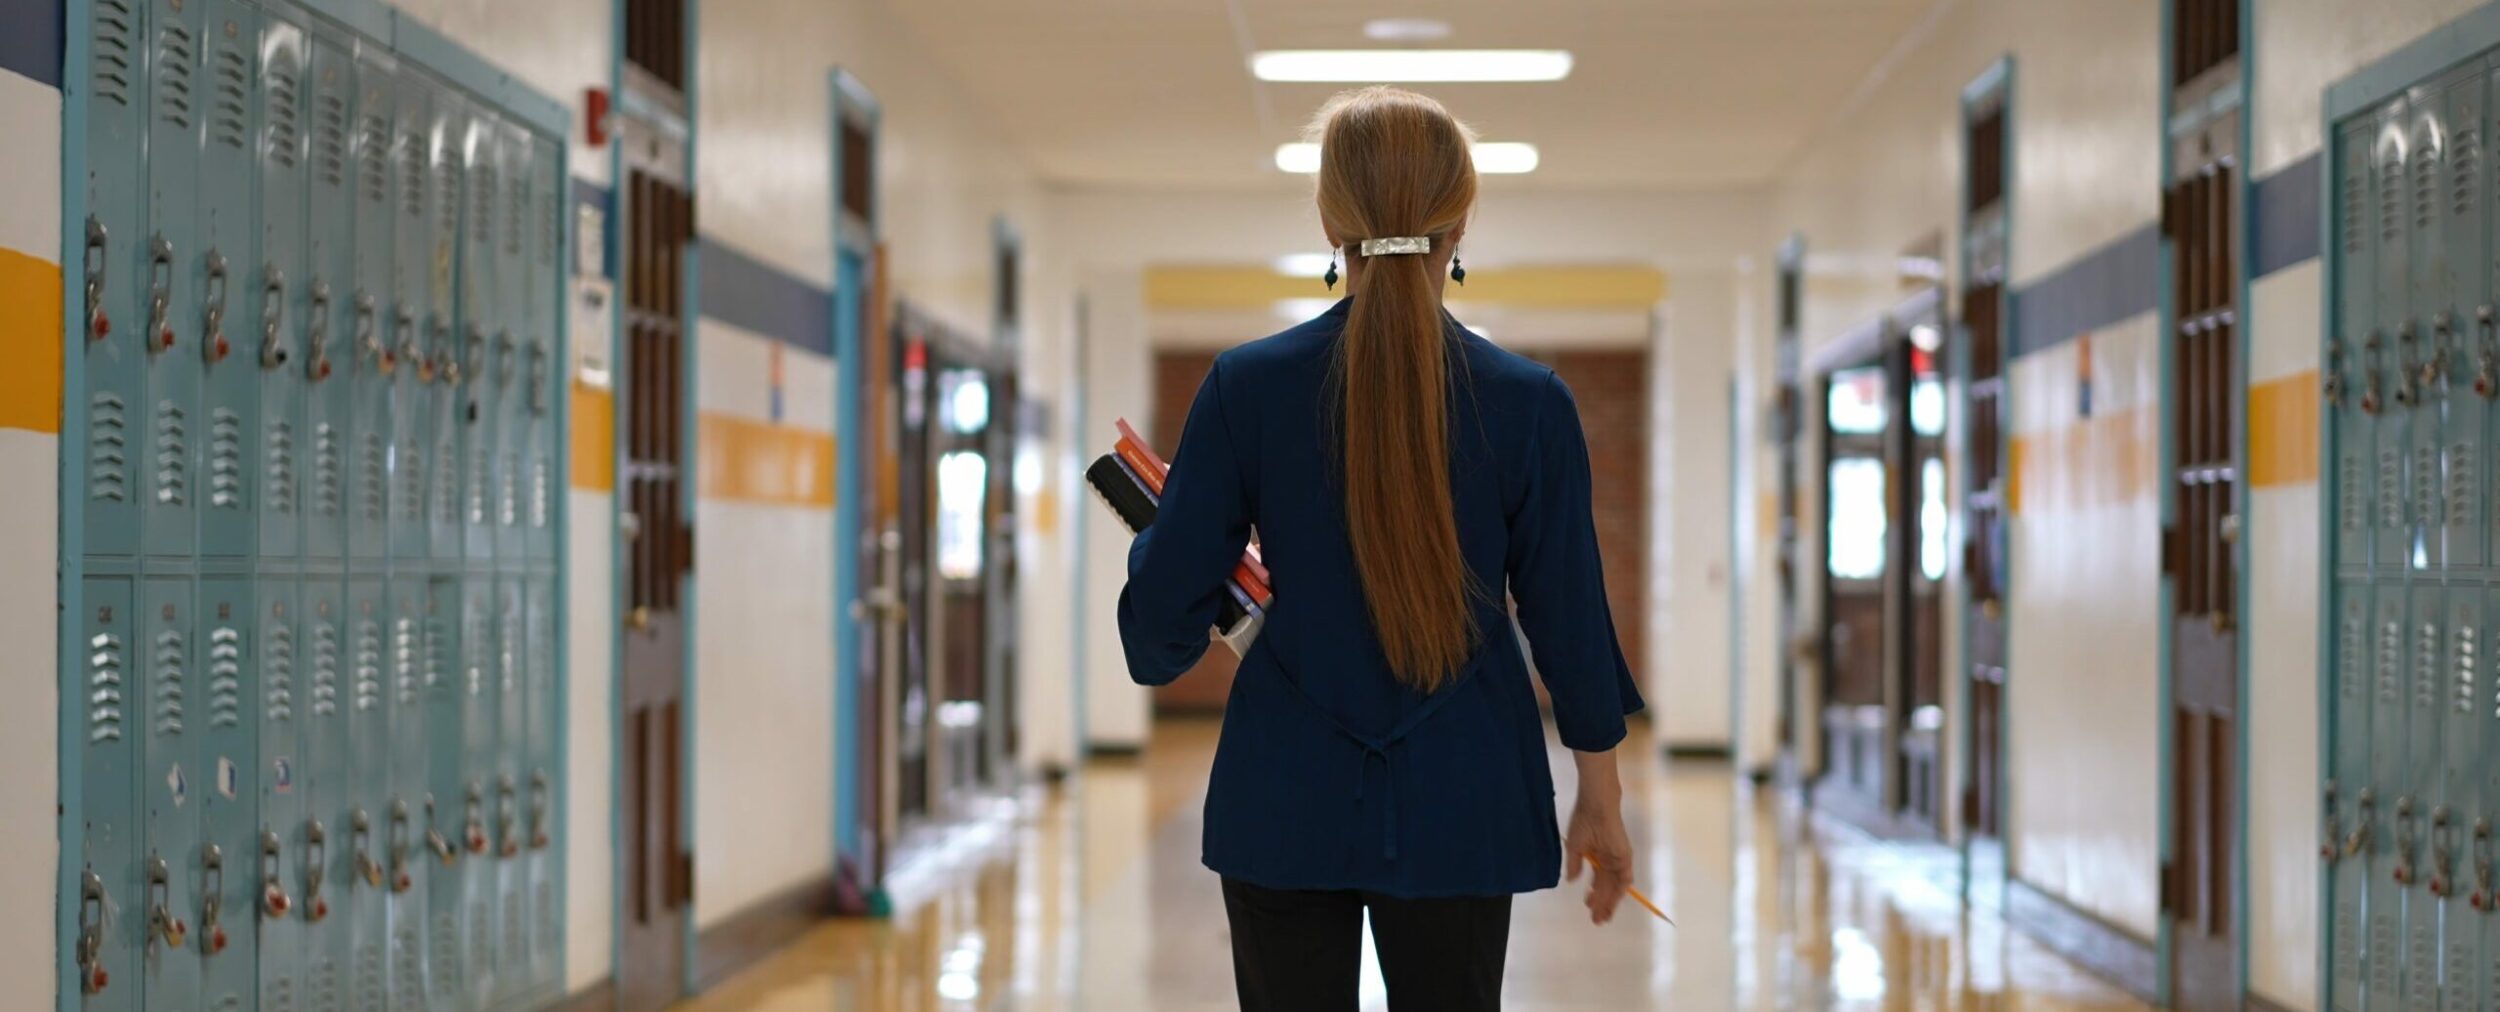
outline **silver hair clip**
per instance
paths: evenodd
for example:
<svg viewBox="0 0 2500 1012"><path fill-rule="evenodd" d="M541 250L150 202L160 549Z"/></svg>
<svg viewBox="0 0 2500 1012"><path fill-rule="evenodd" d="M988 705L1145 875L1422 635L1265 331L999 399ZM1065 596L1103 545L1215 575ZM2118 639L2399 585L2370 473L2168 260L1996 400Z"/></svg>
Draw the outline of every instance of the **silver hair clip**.
<svg viewBox="0 0 2500 1012"><path fill-rule="evenodd" d="M1384 255L1425 254L1431 251L1431 239L1427 237L1395 237L1363 240L1359 243L1361 255L1367 257Z"/></svg>

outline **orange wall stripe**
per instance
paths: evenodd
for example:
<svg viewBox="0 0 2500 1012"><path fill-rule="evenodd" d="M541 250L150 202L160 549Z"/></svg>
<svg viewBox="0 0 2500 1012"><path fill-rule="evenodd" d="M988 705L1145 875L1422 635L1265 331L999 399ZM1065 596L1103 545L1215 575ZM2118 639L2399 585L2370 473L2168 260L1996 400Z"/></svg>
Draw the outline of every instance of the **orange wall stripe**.
<svg viewBox="0 0 2500 1012"><path fill-rule="evenodd" d="M2054 429L2015 437L2009 448L2011 471L2006 509L2018 515L2032 509L2056 511L2083 509L2133 501L2151 494L2156 486L2157 418L2151 410L2141 408L2111 412Z"/></svg>
<svg viewBox="0 0 2500 1012"><path fill-rule="evenodd" d="M571 391L570 479L573 488L611 493L615 485L614 399L610 391L591 387L575 382Z"/></svg>
<svg viewBox="0 0 2500 1012"><path fill-rule="evenodd" d="M2264 488L2317 482L2320 450L2319 377L2315 369L2251 385L2248 395L2248 438L2249 480L2253 488Z"/></svg>
<svg viewBox="0 0 2500 1012"><path fill-rule="evenodd" d="M56 434L61 429L64 337L59 267L50 262L8 249L0 249L0 346L18 350L10 365L0 369L0 427Z"/></svg>
<svg viewBox="0 0 2500 1012"><path fill-rule="evenodd" d="M834 502L835 445L831 433L706 412L699 421L699 496L709 499L756 504L830 508Z"/></svg>

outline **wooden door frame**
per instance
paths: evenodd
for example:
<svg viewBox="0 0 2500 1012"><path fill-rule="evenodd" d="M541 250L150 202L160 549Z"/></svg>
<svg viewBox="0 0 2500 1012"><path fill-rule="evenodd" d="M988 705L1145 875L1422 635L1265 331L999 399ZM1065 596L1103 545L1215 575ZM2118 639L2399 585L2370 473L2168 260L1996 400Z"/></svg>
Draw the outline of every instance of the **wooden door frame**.
<svg viewBox="0 0 2500 1012"><path fill-rule="evenodd" d="M1960 205L1965 252L1958 259L1958 293L1966 297L1981 283L1968 251L1973 210L1971 134L1976 112L1993 105L2000 124L1998 136L2000 191L1996 201L2000 258L1996 277L1994 411L1997 416L1993 469L2002 486L1994 510L2002 538L1989 557L2010 575L2010 503L2003 490L2010 490L2016 480L2011 471L2012 367L2011 260L2017 207L2013 196L2019 148L2015 140L2016 62L2012 53L2000 57L1962 88L1959 123L1965 144ZM1972 593L1973 574L1964 566L1947 605L1961 616L1958 663L1947 666L1958 687L1954 694L1960 712L1960 780L1950 786L1948 802L1954 805L1962 896L1969 901L1973 884L1972 846L1982 835L2001 843L2007 838L2012 786L2008 775L2010 678L1998 680L1988 775L1993 833L1981 834L1980 822L1962 810L1962 794L1977 789L1979 716L1973 673L1973 616L1979 607ZM1966 311L1952 326L1960 337L1949 357L1948 376L1963 392L1955 399L1966 409L1976 347L1968 331ZM1995 620L2001 644L2011 644L2010 585L1994 586L2001 607ZM1968 526L1971 474L1963 474L1963 501L1954 505L1962 540L1975 536ZM1985 886L2000 905L2011 874L2010 861L1994 860L1996 879ZM1972 422L1965 418L1962 431L1963 451L1969 455ZM1952 567L1977 555L1956 553Z"/></svg>

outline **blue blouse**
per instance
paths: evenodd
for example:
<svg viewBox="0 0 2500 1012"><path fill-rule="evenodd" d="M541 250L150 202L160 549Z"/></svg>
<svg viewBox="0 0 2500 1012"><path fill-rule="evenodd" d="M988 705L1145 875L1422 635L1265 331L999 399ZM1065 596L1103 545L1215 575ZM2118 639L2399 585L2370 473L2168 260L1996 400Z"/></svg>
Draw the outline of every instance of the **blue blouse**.
<svg viewBox="0 0 2500 1012"><path fill-rule="evenodd" d="M1563 745L1603 752L1626 736L1625 717L1643 706L1613 633L1591 513L1591 472L1577 409L1569 389L1550 371L1452 324L1451 472L1460 548L1482 587L1509 589L1518 622L1494 599L1476 606L1483 643L1456 680L1428 697L1396 681L1372 629L1344 519L1329 377L1348 301L1316 319L1220 355L1192 404L1155 523L1133 543L1117 615L1131 675L1141 685L1167 684L1192 667L1209 647L1229 574L1255 527L1275 595L1263 631L1242 661L1229 698L1206 801L1202 861L1218 874L1275 889L1359 889L1404 897L1505 895L1555 886L1562 860L1542 719L1516 629L1527 636Z"/></svg>

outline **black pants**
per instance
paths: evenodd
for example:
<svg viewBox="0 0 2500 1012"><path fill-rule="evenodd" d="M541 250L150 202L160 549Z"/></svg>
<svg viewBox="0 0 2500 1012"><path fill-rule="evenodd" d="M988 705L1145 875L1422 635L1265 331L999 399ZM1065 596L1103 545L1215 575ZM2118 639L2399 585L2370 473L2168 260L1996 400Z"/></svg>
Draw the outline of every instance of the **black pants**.
<svg viewBox="0 0 2500 1012"><path fill-rule="evenodd" d="M1222 885L1228 915L1237 988L1243 1012L1350 1012L1358 1008L1362 917L1367 908L1391 1012L1466 1012L1499 1009L1512 897L1401 899L1353 891L1276 891L1225 878Z"/></svg>

